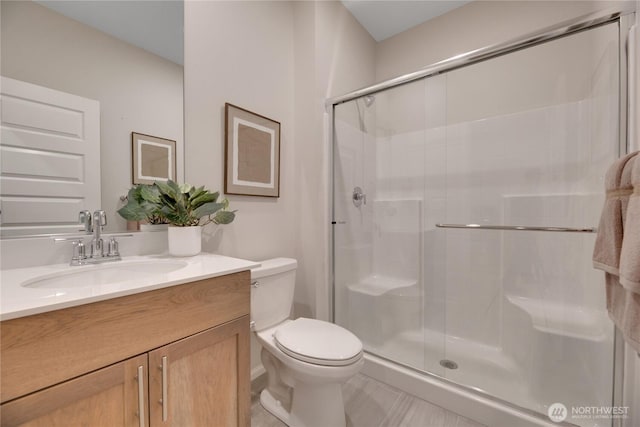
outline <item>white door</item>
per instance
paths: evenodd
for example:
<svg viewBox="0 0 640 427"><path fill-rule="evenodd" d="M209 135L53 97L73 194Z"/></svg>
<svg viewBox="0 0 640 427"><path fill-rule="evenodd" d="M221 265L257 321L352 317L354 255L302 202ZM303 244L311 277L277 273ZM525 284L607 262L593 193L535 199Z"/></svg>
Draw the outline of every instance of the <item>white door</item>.
<svg viewBox="0 0 640 427"><path fill-rule="evenodd" d="M3 236L49 233L60 233L79 231L78 212L85 209L92 211L100 208L100 107L97 101L8 78L2 76L0 91L1 138L0 143L0 228Z"/></svg>

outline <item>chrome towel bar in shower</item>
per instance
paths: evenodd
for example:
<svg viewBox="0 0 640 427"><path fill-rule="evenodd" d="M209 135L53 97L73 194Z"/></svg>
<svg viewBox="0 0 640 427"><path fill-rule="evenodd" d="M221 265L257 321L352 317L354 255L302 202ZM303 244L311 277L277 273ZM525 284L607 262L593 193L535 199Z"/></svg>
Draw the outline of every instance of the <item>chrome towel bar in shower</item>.
<svg viewBox="0 0 640 427"><path fill-rule="evenodd" d="M435 227L442 228L473 229L501 230L520 231L540 231L561 232L584 233L593 233L597 232L597 228L578 228L556 227L521 226L486 225L474 224L451 224L437 223Z"/></svg>

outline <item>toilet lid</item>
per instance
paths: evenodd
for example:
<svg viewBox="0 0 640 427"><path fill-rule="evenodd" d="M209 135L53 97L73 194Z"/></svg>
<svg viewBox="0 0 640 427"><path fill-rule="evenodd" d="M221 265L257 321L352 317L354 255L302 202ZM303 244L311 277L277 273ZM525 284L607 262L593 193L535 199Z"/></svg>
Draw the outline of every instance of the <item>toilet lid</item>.
<svg viewBox="0 0 640 427"><path fill-rule="evenodd" d="M319 320L304 318L299 318L278 328L274 334L274 340L279 349L293 358L318 365L335 366L348 365L358 360L362 354L362 343L353 333L337 325Z"/></svg>

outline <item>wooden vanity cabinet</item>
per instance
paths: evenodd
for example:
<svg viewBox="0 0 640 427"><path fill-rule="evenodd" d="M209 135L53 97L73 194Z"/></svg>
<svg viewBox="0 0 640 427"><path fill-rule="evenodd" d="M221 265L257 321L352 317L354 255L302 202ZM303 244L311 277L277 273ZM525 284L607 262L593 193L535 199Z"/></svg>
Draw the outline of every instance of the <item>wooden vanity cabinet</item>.
<svg viewBox="0 0 640 427"><path fill-rule="evenodd" d="M18 426L152 426L250 426L249 334L249 271L75 307L1 322L1 389L3 401L0 411L1 427ZM53 332L47 325L58 327L57 339L46 338ZM80 324L74 321L90 318L95 321ZM97 333L102 333L98 340L89 340ZM58 341L72 347L64 349Z"/></svg>

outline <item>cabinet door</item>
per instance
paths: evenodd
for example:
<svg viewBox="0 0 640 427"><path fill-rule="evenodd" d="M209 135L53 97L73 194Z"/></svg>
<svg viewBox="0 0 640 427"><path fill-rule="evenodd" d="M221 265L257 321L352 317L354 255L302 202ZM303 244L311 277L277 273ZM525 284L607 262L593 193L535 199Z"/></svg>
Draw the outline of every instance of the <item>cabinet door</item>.
<svg viewBox="0 0 640 427"><path fill-rule="evenodd" d="M247 315L236 320L202 332L153 351L149 353L150 379L149 391L151 425L180 427L197 426L237 426L248 427L250 422L249 335L249 319Z"/></svg>
<svg viewBox="0 0 640 427"><path fill-rule="evenodd" d="M147 355L145 354L127 360L6 403L1 406L1 427L23 426L27 427L75 426L108 427L122 426L127 427L148 426L148 401L146 392L148 384ZM143 423L139 418L142 411ZM138 383L140 374L142 383Z"/></svg>

